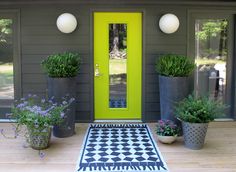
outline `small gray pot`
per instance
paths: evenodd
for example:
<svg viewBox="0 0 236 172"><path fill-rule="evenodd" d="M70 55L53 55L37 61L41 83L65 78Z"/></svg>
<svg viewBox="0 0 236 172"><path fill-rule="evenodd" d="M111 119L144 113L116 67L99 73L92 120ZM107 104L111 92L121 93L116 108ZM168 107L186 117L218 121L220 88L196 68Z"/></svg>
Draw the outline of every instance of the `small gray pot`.
<svg viewBox="0 0 236 172"><path fill-rule="evenodd" d="M210 123L191 123L182 121L182 127L184 139L185 146L188 148L195 150L201 149L203 146L205 141L205 137L207 132L208 124Z"/></svg>

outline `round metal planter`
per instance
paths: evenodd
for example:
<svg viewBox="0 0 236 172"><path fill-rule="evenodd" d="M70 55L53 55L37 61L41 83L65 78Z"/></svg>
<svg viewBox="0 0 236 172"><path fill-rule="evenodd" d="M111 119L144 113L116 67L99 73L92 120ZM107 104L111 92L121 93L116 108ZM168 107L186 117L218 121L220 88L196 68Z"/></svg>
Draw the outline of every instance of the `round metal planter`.
<svg viewBox="0 0 236 172"><path fill-rule="evenodd" d="M185 146L188 148L195 150L201 149L204 145L206 133L207 133L208 123L193 123L183 122L182 120L182 125L184 140Z"/></svg>
<svg viewBox="0 0 236 172"><path fill-rule="evenodd" d="M64 97L67 95L74 98L76 97L76 77L66 78L50 78L49 76L48 81L48 96L50 97L54 97L55 101L57 102L61 102L62 98L63 97ZM75 110L76 112L75 103L74 101L69 107L67 111L65 112L65 116L64 121L61 125L53 127L53 134L54 136L62 138L72 136L75 132Z"/></svg>
<svg viewBox="0 0 236 172"><path fill-rule="evenodd" d="M28 140L30 145L33 149L40 150L48 148L50 143L51 133L51 127L47 127L49 128L46 128L42 130L36 129L38 128L30 129L28 127L29 140Z"/></svg>

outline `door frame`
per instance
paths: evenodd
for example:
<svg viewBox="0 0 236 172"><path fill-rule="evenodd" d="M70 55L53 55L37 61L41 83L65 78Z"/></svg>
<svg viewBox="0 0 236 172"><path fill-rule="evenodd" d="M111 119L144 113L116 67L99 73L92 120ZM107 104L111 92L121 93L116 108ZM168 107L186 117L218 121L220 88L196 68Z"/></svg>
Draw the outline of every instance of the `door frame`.
<svg viewBox="0 0 236 172"><path fill-rule="evenodd" d="M234 27L235 23L234 16L235 11L227 10L216 10L212 9L206 10L200 10L190 9L187 14L188 16L187 43L187 55L192 58L194 59L195 57L194 52L195 46L194 41L195 41L194 37L195 33L194 26L194 22L196 18L201 19L205 19L224 18L228 19L229 23L228 30L228 55L226 72L227 74L226 78L227 84L226 88L227 92L227 95L226 100L230 105L229 109L227 113L230 115L226 117L226 119L230 118L235 119L236 117L235 110L234 105L235 107L235 88L234 90L235 81L234 72L236 72L236 71L233 67L236 63L235 57L236 57L234 53L235 49L234 45L236 40L235 41L234 32Z"/></svg>
<svg viewBox="0 0 236 172"><path fill-rule="evenodd" d="M145 47L146 38L145 35L146 30L145 27L145 19L146 13L144 9L129 9L131 8L125 9L106 9L100 8L98 9L90 9L90 36L90 46L91 48L89 53L90 55L89 56L91 57L89 61L90 65L90 81L91 85L90 92L91 93L90 98L91 111L90 118L90 122L94 122L95 120L95 114L94 95L94 13L97 12L125 12L130 13L134 12L138 12L142 14L142 55L141 60L142 64L141 75L141 93L141 118L142 122L146 122L145 107L145 100L144 102L145 96L145 76L144 72L146 68L145 55L146 50Z"/></svg>

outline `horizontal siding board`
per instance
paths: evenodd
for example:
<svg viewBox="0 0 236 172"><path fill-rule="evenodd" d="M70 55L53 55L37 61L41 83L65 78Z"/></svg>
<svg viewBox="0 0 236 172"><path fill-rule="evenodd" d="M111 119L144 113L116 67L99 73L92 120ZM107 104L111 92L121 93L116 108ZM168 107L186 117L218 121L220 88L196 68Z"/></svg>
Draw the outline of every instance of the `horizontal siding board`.
<svg viewBox="0 0 236 172"><path fill-rule="evenodd" d="M43 45L41 44L37 45L23 44L22 47L22 54L29 54L27 55L34 54L45 54L45 55L58 53L59 52L70 51L84 53L89 53L90 47L86 45L66 45L66 44L62 46L63 45L53 45L47 46L49 45Z"/></svg>
<svg viewBox="0 0 236 172"><path fill-rule="evenodd" d="M29 74L24 74L22 78L24 82L23 82L24 84L35 83L40 83L45 84L47 81L47 76L43 74L39 74L27 73Z"/></svg>
<svg viewBox="0 0 236 172"><path fill-rule="evenodd" d="M159 121L160 117L160 111L146 111L146 116L147 116L146 120L150 122L157 122L158 119Z"/></svg>
<svg viewBox="0 0 236 172"><path fill-rule="evenodd" d="M167 34L162 33L158 34L147 34L146 36L146 40L145 44L148 46L149 45L175 45L173 46L178 45L186 46L187 44L186 35L174 34Z"/></svg>
<svg viewBox="0 0 236 172"><path fill-rule="evenodd" d="M155 63L151 65L147 65L146 70L146 74L152 74L157 73L155 69Z"/></svg>
<svg viewBox="0 0 236 172"><path fill-rule="evenodd" d="M79 122L90 122L91 120L90 119L91 115L91 111L76 111L76 121Z"/></svg>
<svg viewBox="0 0 236 172"><path fill-rule="evenodd" d="M90 94L88 93L78 93L76 94L77 100L79 103L84 102L90 103L91 99L90 98Z"/></svg>
<svg viewBox="0 0 236 172"><path fill-rule="evenodd" d="M158 86L159 82L159 77L157 73L153 73L155 74L146 74L146 82L147 86L149 84L154 84Z"/></svg>
<svg viewBox="0 0 236 172"><path fill-rule="evenodd" d="M34 26L36 25L27 26L23 25L21 34L24 36L62 36L60 35L69 36L60 32L57 28L55 24L55 23L51 25L40 25ZM80 36L89 36L89 25L84 25L80 24L77 28L71 35Z"/></svg>
<svg viewBox="0 0 236 172"><path fill-rule="evenodd" d="M154 102L156 103L147 103L145 104L147 111L151 112L152 110L152 112L159 111L160 111L160 107L159 102Z"/></svg>
<svg viewBox="0 0 236 172"><path fill-rule="evenodd" d="M90 111L90 104L88 101L87 103L81 102L77 102L76 105L76 111Z"/></svg>
<svg viewBox="0 0 236 172"><path fill-rule="evenodd" d="M66 36L64 35L55 35L51 36L47 35L38 35L34 36L24 36L22 39L22 44L26 45L28 44L33 45L37 45L41 44L46 45L60 45L62 46L66 44L67 45L85 45L89 46L90 40L88 35L79 35L81 36L71 35ZM76 39L73 38L77 37L76 38Z"/></svg>
<svg viewBox="0 0 236 172"><path fill-rule="evenodd" d="M146 51L153 54L155 53L158 54L162 53L166 54L166 53L170 54L168 53L177 54L186 54L187 50L187 47L184 45L157 45L153 44L151 45L147 45L146 47Z"/></svg>
<svg viewBox="0 0 236 172"><path fill-rule="evenodd" d="M22 72L23 76L25 74L44 74L43 67L39 64L26 64L22 65Z"/></svg>
<svg viewBox="0 0 236 172"><path fill-rule="evenodd" d="M155 92L157 93L150 93L146 94L145 101L147 103L159 103L160 102L159 97L159 93Z"/></svg>
<svg viewBox="0 0 236 172"><path fill-rule="evenodd" d="M79 93L90 93L91 87L91 85L86 83L87 84L78 84L77 86L77 90L75 90Z"/></svg>
<svg viewBox="0 0 236 172"><path fill-rule="evenodd" d="M37 92L38 93L45 93L47 89L47 88L46 84L39 83L31 84L33 83L29 84L26 83L25 84L23 80L23 86L24 84L23 88L23 92L33 93Z"/></svg>
<svg viewBox="0 0 236 172"><path fill-rule="evenodd" d="M20 18L22 19L21 20L22 25L27 26L39 26L44 25L51 26L49 25L54 26L52 25L56 26L56 22L58 17L62 12L52 13L31 13L31 15L24 14L24 12L22 12L21 15L25 17ZM78 24L78 26L83 25L89 25L90 20L90 16L88 15L84 15L84 16L77 14L79 13L74 13L72 14L76 17Z"/></svg>
<svg viewBox="0 0 236 172"><path fill-rule="evenodd" d="M151 93L158 93L159 91L159 87L155 84L147 84L145 88L145 92L146 94Z"/></svg>

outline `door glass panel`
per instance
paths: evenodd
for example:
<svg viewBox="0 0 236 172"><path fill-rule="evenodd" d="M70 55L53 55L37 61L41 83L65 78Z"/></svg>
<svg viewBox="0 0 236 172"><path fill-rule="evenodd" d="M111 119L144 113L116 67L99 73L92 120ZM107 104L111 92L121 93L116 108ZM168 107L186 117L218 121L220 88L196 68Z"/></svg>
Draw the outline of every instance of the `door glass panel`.
<svg viewBox="0 0 236 172"><path fill-rule="evenodd" d="M196 20L195 25L195 57L197 68L195 80L195 90L198 95L208 95L214 99L221 100L225 103L226 97L226 64L228 55L227 42L227 36L228 21L224 19L199 19L201 20Z"/></svg>
<svg viewBox="0 0 236 172"><path fill-rule="evenodd" d="M127 106L127 52L127 24L109 24L109 107L112 108L126 108Z"/></svg>
<svg viewBox="0 0 236 172"><path fill-rule="evenodd" d="M13 42L12 23L13 25L12 19L0 19L0 100L7 99L7 100L12 99L14 99L14 93L13 74Z"/></svg>

